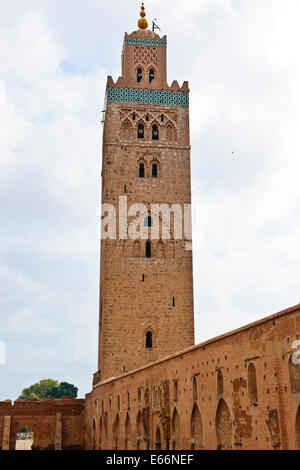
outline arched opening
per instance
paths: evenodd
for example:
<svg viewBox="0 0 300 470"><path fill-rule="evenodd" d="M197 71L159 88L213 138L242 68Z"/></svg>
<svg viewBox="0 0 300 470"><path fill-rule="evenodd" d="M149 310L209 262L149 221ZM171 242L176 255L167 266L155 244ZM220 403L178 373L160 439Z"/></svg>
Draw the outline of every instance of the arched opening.
<svg viewBox="0 0 300 470"><path fill-rule="evenodd" d="M294 363L293 359L293 355L292 355L289 360L289 370L291 389L291 393L299 393L300 391L300 364L296 363Z"/></svg>
<svg viewBox="0 0 300 470"><path fill-rule="evenodd" d="M217 445L219 450L232 448L232 441L233 435L232 426L232 422L229 409L227 405L223 399L220 399L217 410L216 415L216 419L215 426L216 424Z"/></svg>
<svg viewBox="0 0 300 470"><path fill-rule="evenodd" d="M300 406L299 404L298 411L296 417L296 440L299 451L300 449Z"/></svg>
<svg viewBox="0 0 300 470"><path fill-rule="evenodd" d="M127 414L125 424L125 450L132 450L131 432L131 425L130 420L128 412Z"/></svg>
<svg viewBox="0 0 300 470"><path fill-rule="evenodd" d="M158 426L156 430L155 439L155 450L161 450L162 446L161 441L161 434L159 426Z"/></svg>
<svg viewBox="0 0 300 470"><path fill-rule="evenodd" d="M140 163L139 166L139 176L140 178L144 178L145 176L145 167L144 163Z"/></svg>
<svg viewBox="0 0 300 470"><path fill-rule="evenodd" d="M120 421L119 416L117 413L113 427L113 434L114 446L114 450L118 450L119 446L119 425Z"/></svg>
<svg viewBox="0 0 300 470"><path fill-rule="evenodd" d="M151 258L151 242L148 240L146 243L146 258Z"/></svg>
<svg viewBox="0 0 300 470"><path fill-rule="evenodd" d="M144 139L144 124L140 123L139 125L138 123L138 138L140 139Z"/></svg>
<svg viewBox="0 0 300 470"><path fill-rule="evenodd" d="M257 406L258 402L257 384L256 373L255 367L253 363L250 363L248 369L248 391L249 401L250 405L255 406Z"/></svg>
<svg viewBox="0 0 300 470"><path fill-rule="evenodd" d="M103 417L101 417L100 420L100 424L99 441L99 450L102 450L103 442Z"/></svg>
<svg viewBox="0 0 300 470"><path fill-rule="evenodd" d="M176 408L175 408L173 413L172 420L172 427L171 425L172 433L172 448L173 450L181 448L180 447L180 422L178 413Z"/></svg>
<svg viewBox="0 0 300 470"><path fill-rule="evenodd" d="M146 348L148 349L152 349L153 345L153 335L151 331L147 331L146 336Z"/></svg>
<svg viewBox="0 0 300 470"><path fill-rule="evenodd" d="M165 248L164 244L162 240L160 240L157 245L157 258L160 259L164 259L165 257Z"/></svg>
<svg viewBox="0 0 300 470"><path fill-rule="evenodd" d="M140 66L137 70L137 82L140 83L142 79L143 75L143 71L141 67Z"/></svg>
<svg viewBox="0 0 300 470"><path fill-rule="evenodd" d="M169 124L166 129L167 131L167 141L172 142L174 139L175 141L175 131L172 125L170 124Z"/></svg>
<svg viewBox="0 0 300 470"><path fill-rule="evenodd" d="M34 435L33 430L31 427L27 426L23 426L18 429L18 430L16 434L16 439L15 450L18 450L31 451L32 449L34 439Z"/></svg>
<svg viewBox="0 0 300 470"><path fill-rule="evenodd" d="M152 227L152 218L151 216L147 216L144 221L144 226L147 227Z"/></svg>
<svg viewBox="0 0 300 470"><path fill-rule="evenodd" d="M196 377L194 377L193 380L193 401L196 402L198 398L197 383Z"/></svg>
<svg viewBox="0 0 300 470"><path fill-rule="evenodd" d="M155 72L153 68L152 67L149 71L149 83L151 83L155 78Z"/></svg>
<svg viewBox="0 0 300 470"><path fill-rule="evenodd" d="M96 430L97 426L96 419L95 417L93 420L93 425L92 442L92 446L93 450L96 450Z"/></svg>
<svg viewBox="0 0 300 470"><path fill-rule="evenodd" d="M130 392L127 392L127 409L130 410Z"/></svg>
<svg viewBox="0 0 300 470"><path fill-rule="evenodd" d="M202 449L203 447L203 424L202 419L199 408L198 407L196 403L195 403L192 411L191 422L191 446L192 450L197 449Z"/></svg>
<svg viewBox="0 0 300 470"><path fill-rule="evenodd" d="M222 395L224 391L223 378L223 374L221 370L219 370L217 376L217 395L220 396Z"/></svg>
<svg viewBox="0 0 300 470"><path fill-rule="evenodd" d="M158 127L157 125L153 125L152 128L152 140L159 140L159 132Z"/></svg>
<svg viewBox="0 0 300 470"><path fill-rule="evenodd" d="M174 382L174 400L175 402L178 401L178 382L176 379Z"/></svg>
<svg viewBox="0 0 300 470"><path fill-rule="evenodd" d="M135 240L133 246L133 257L140 257L141 255L141 244L139 240Z"/></svg>
<svg viewBox="0 0 300 470"><path fill-rule="evenodd" d="M142 414L140 410L139 411L137 417L137 450L143 450L145 447L144 432L144 428Z"/></svg>
<svg viewBox="0 0 300 470"><path fill-rule="evenodd" d="M158 167L156 163L155 162L152 166L152 176L153 178L157 178L158 176Z"/></svg>
<svg viewBox="0 0 300 470"><path fill-rule="evenodd" d="M128 140L131 136L132 132L132 128L131 124L129 120L125 120L121 125L121 137L124 139Z"/></svg>

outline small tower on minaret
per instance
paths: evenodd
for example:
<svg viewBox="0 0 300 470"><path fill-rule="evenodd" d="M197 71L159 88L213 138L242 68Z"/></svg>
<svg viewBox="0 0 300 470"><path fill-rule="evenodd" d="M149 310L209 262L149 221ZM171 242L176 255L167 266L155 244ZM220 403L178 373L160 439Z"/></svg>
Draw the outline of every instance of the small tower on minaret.
<svg viewBox="0 0 300 470"><path fill-rule="evenodd" d="M191 249L187 249L187 240L176 233L175 218L171 210L171 230L169 238L163 236L164 219L161 212L158 218L159 226L158 236L153 236L152 205L183 209L191 204L189 111L189 89L187 81L181 86L175 80L170 87L167 82L167 66L166 62L167 36L162 37L148 29L145 8L143 3L138 24L139 29L129 34L125 33L122 57L122 75L116 82L108 76L106 95L106 107L103 138L102 185L102 204L110 204L117 214L116 239L107 238L101 241L100 317L99 328L99 357L98 370L94 378L94 384L109 377L120 375L194 345L193 274ZM143 227L147 227L147 236L134 239L120 229L120 197L126 201L128 211L133 204L141 204L146 207L147 213L142 223ZM128 222L133 218L128 215Z"/></svg>

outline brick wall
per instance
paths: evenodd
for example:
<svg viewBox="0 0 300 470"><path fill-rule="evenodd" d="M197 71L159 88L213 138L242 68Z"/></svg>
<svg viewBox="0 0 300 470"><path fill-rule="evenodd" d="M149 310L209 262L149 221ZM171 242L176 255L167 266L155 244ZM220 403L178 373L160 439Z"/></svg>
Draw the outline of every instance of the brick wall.
<svg viewBox="0 0 300 470"><path fill-rule="evenodd" d="M300 338L300 310L297 306L243 328L199 345L121 377L101 383L86 397L86 442L88 448L107 449L156 449L196 449L296 449L300 448L300 386L297 380L297 369L291 367L292 342Z"/></svg>

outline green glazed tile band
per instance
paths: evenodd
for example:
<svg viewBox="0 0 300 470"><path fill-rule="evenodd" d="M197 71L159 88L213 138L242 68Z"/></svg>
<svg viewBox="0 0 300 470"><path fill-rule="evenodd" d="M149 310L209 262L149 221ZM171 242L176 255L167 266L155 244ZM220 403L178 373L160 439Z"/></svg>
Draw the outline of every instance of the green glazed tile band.
<svg viewBox="0 0 300 470"><path fill-rule="evenodd" d="M189 92L168 91L164 90L156 90L134 89L127 88L107 87L106 96L107 102L121 102L136 103L155 104L159 104L172 106L176 106L189 107Z"/></svg>
<svg viewBox="0 0 300 470"><path fill-rule="evenodd" d="M124 42L127 44L141 45L160 46L167 46L167 41L161 40L151 40L135 38L126 38Z"/></svg>

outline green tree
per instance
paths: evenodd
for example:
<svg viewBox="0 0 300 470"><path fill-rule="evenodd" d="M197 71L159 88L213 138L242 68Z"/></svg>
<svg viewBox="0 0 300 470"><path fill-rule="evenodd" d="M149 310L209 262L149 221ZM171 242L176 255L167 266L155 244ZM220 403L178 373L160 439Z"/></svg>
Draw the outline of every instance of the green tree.
<svg viewBox="0 0 300 470"><path fill-rule="evenodd" d="M78 388L71 384L64 382L59 383L58 381L50 379L44 379L38 383L34 384L29 387L24 389L21 394L20 399L31 399L29 398L38 399L44 399L48 397L59 398L63 396L71 396L77 398Z"/></svg>
<svg viewBox="0 0 300 470"><path fill-rule="evenodd" d="M50 392L50 396L54 398L60 398L64 396L71 396L75 398L77 397L78 392L78 388L73 385L66 382L61 382L59 386L57 387L53 387L53 388Z"/></svg>
<svg viewBox="0 0 300 470"><path fill-rule="evenodd" d="M22 399L35 398L39 399L43 399L49 396L49 392L55 387L58 387L59 385L58 381L50 379L46 379L42 380L38 383L34 384L27 388L25 388L19 398Z"/></svg>

